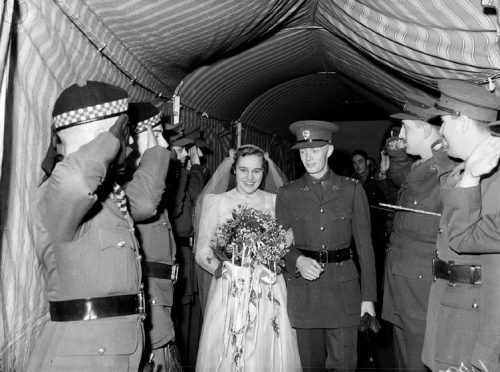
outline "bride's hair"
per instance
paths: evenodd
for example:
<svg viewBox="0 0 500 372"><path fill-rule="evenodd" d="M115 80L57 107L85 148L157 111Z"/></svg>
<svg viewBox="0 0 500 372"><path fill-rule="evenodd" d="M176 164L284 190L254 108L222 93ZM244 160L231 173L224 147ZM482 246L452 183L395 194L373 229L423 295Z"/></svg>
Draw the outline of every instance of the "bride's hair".
<svg viewBox="0 0 500 372"><path fill-rule="evenodd" d="M254 145L243 145L238 148L234 153L233 157L234 161L231 168L233 174L235 173L236 167L240 158L251 155L256 155L262 157L263 169L263 176L261 184L258 188L263 188L266 178L268 172L269 166L267 159L268 156L266 152L260 148Z"/></svg>

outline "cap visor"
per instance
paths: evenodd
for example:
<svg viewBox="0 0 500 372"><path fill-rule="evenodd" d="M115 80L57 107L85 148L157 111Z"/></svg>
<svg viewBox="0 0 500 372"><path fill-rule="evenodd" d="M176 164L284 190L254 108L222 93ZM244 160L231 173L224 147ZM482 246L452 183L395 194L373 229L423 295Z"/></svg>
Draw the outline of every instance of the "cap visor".
<svg viewBox="0 0 500 372"><path fill-rule="evenodd" d="M294 149L311 148L321 147L331 144L331 142L329 143L322 141L310 141L312 142L306 141L308 142L301 142L294 145L293 145L291 149L296 150Z"/></svg>
<svg viewBox="0 0 500 372"><path fill-rule="evenodd" d="M181 138L181 139L173 141L171 144L172 147L183 147L187 145L195 143L194 142L194 140L187 138Z"/></svg>

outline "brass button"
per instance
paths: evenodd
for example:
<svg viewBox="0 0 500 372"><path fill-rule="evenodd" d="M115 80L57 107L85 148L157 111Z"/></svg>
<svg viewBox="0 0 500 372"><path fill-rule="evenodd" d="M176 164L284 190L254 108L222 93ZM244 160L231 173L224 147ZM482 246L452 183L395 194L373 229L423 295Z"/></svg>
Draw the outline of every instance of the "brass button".
<svg viewBox="0 0 500 372"><path fill-rule="evenodd" d="M421 273L419 273L418 278L418 279L422 279L423 277Z"/></svg>
<svg viewBox="0 0 500 372"><path fill-rule="evenodd" d="M320 213L324 213L324 209L322 207L320 210Z"/></svg>
<svg viewBox="0 0 500 372"><path fill-rule="evenodd" d="M416 200L414 200L413 204L416 205L418 204L418 201Z"/></svg>
<svg viewBox="0 0 500 372"><path fill-rule="evenodd" d="M151 304L154 305L156 304L156 300L154 297L151 301Z"/></svg>
<svg viewBox="0 0 500 372"><path fill-rule="evenodd" d="M323 244L321 247L323 248L321 249L325 249L326 247L327 246Z"/></svg>
<svg viewBox="0 0 500 372"><path fill-rule="evenodd" d="M139 255L135 258L140 261L140 259L141 261L143 257L142 256L142 255Z"/></svg>
<svg viewBox="0 0 500 372"><path fill-rule="evenodd" d="M106 349L102 347L98 350L99 355L103 355L105 353Z"/></svg>
<svg viewBox="0 0 500 372"><path fill-rule="evenodd" d="M324 227L322 225L320 228L321 231L324 231Z"/></svg>
<svg viewBox="0 0 500 372"><path fill-rule="evenodd" d="M480 306L476 303L478 302L474 302L472 305L473 310L474 309L476 309Z"/></svg>
<svg viewBox="0 0 500 372"><path fill-rule="evenodd" d="M118 247L124 247L125 246L125 242L123 241L119 241L117 244Z"/></svg>
<svg viewBox="0 0 500 372"><path fill-rule="evenodd" d="M345 220L345 216L342 216L341 219L344 220Z"/></svg>

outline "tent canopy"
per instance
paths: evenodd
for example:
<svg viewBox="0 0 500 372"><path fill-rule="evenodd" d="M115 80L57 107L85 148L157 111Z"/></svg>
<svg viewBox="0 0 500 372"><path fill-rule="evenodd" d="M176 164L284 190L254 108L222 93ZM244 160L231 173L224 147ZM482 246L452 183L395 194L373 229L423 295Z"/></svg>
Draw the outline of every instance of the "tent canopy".
<svg viewBox="0 0 500 372"><path fill-rule="evenodd" d="M0 71L2 86L0 93L0 133L4 139L0 152L2 162L1 185L1 317L2 363L5 370L21 370L37 335L37 326L47 319L40 265L34 254L30 202L41 176L40 163L48 144L52 105L63 89L80 80L102 80L125 87L133 100L151 101L171 117L173 93L181 97L181 118L186 128L201 126L212 153L208 162L213 169L234 144L234 123L242 123L243 143L252 142L264 148L291 174L289 145L292 139L287 127L296 120L317 119L339 122L344 134L338 137L340 147L348 151L358 147L377 149L389 122L386 116L400 110L408 93L435 96L437 80L445 78L485 84L500 77L499 0L221 0L80 0L6 0L1 2Z"/></svg>

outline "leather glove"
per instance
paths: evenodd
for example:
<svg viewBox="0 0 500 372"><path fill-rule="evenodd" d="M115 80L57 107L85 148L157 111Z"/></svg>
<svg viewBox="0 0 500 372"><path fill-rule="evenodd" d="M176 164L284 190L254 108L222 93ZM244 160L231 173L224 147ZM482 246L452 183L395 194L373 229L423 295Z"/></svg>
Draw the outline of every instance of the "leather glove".
<svg viewBox="0 0 500 372"><path fill-rule="evenodd" d="M359 328L360 333L361 332L365 332L370 331L375 334L376 334L380 331L381 327L381 326L377 318L372 316L368 313L366 313L362 316Z"/></svg>

